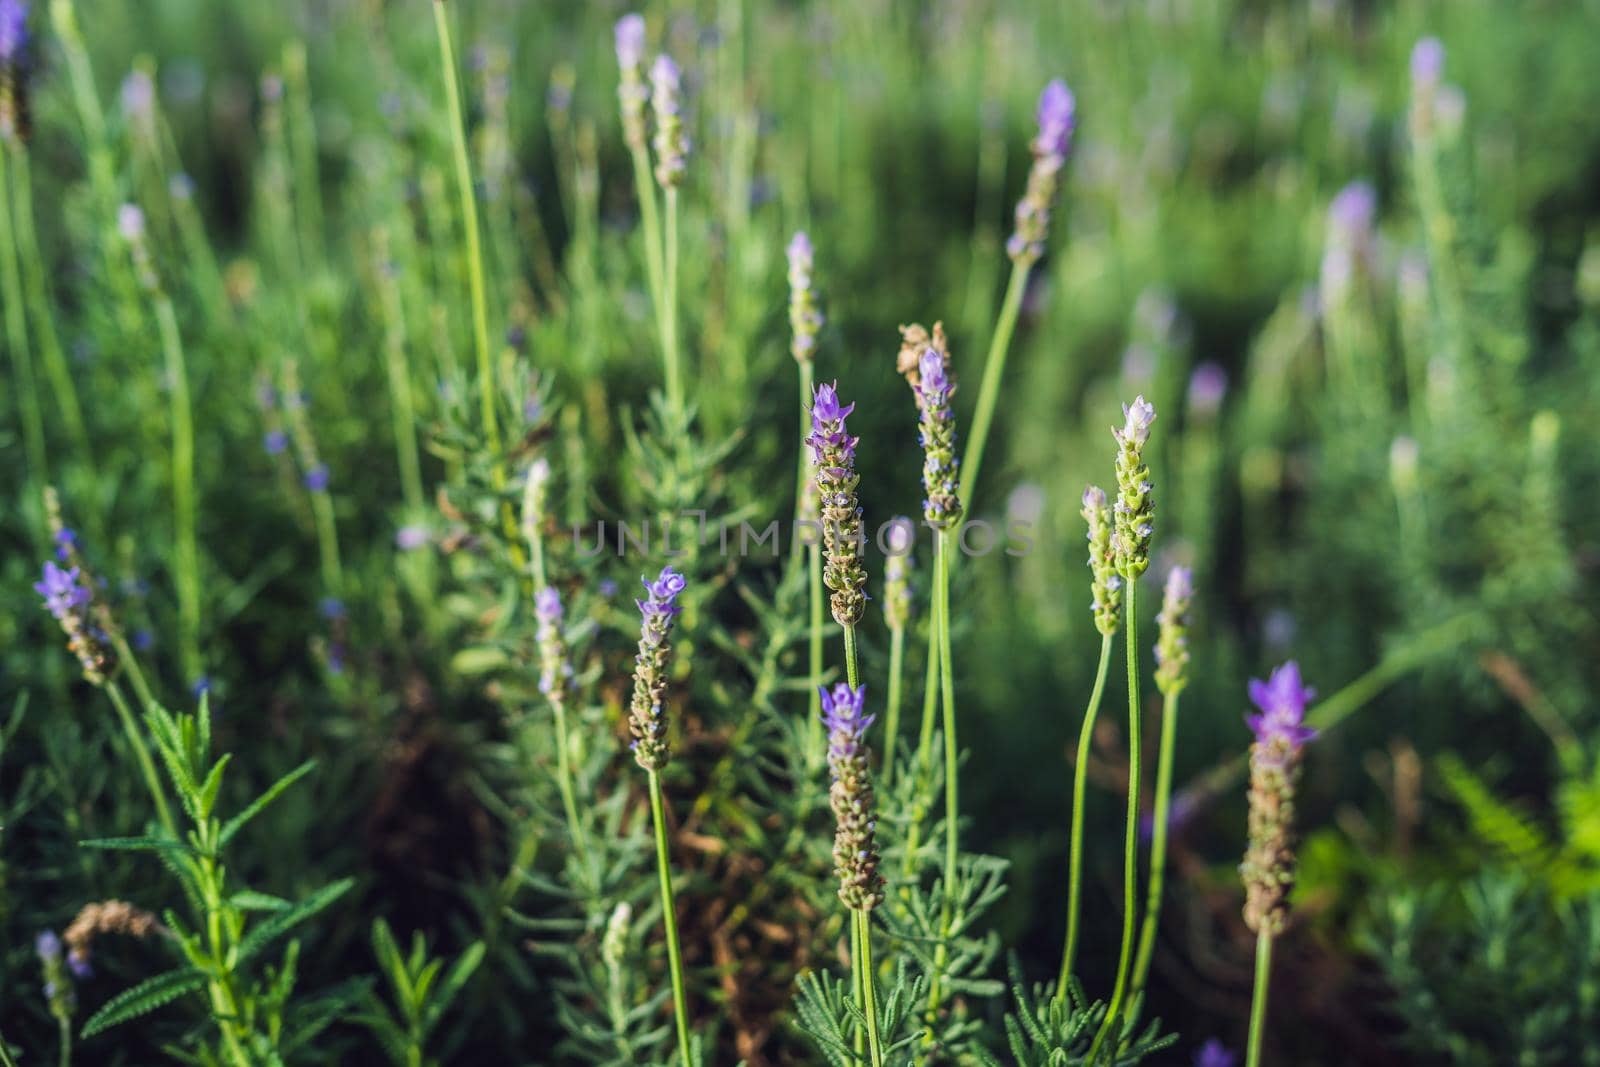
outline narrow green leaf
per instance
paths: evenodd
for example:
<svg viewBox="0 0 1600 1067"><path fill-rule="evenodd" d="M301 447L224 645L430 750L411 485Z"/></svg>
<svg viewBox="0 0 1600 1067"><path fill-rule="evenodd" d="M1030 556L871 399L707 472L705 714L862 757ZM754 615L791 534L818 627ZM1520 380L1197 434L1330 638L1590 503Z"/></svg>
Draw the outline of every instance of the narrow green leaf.
<svg viewBox="0 0 1600 1067"><path fill-rule="evenodd" d="M428 1006L424 1022L424 1034L431 1032L448 1010L454 1000L479 967L485 955L485 945L481 942L474 942L466 948L447 972Z"/></svg>
<svg viewBox="0 0 1600 1067"><path fill-rule="evenodd" d="M229 902L240 911L281 911L292 907L291 901L273 895L254 891L246 890L233 894Z"/></svg>
<svg viewBox="0 0 1600 1067"><path fill-rule="evenodd" d="M209 818L214 807L217 795L220 789L223 773L231 758L231 754L225 753L213 766L199 790L198 804L201 820Z"/></svg>
<svg viewBox="0 0 1600 1067"><path fill-rule="evenodd" d="M316 760L308 760L286 774L271 785L254 801L242 811L224 824L220 836L220 844L225 845L250 821L292 785L311 771L316 765Z"/></svg>
<svg viewBox="0 0 1600 1067"><path fill-rule="evenodd" d="M101 1007L84 1025L82 1036L87 1038L114 1026L152 1011L187 993L203 988L207 980L204 973L194 968L180 968L148 979L114 997Z"/></svg>
<svg viewBox="0 0 1600 1067"><path fill-rule="evenodd" d="M193 850L190 846L173 838L156 836L130 836L109 838L87 839L79 842L79 847L92 849L135 851L175 851L193 854Z"/></svg>
<svg viewBox="0 0 1600 1067"><path fill-rule="evenodd" d="M235 965L241 965L281 936L330 905L354 886L354 879L345 879L325 887L287 909L273 914L251 930L239 944Z"/></svg>

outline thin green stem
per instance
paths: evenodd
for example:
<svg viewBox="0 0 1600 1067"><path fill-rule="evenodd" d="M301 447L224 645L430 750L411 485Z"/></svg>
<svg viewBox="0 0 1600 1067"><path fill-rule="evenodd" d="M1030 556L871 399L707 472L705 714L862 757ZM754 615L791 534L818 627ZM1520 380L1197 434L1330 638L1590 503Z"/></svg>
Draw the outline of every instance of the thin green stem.
<svg viewBox="0 0 1600 1067"><path fill-rule="evenodd" d="M824 638L824 602L822 572L822 552L820 543L807 546L809 601L808 665L810 673L810 758L814 769L821 765L825 741L821 717L821 680L823 672Z"/></svg>
<svg viewBox="0 0 1600 1067"><path fill-rule="evenodd" d="M1065 998L1075 963L1080 931L1080 911L1083 857L1083 835L1088 761L1095 723L1104 692L1115 636L1115 631L1103 636L1093 689L1083 717L1076 754L1073 786L1069 857L1068 908L1066 935L1056 994L1058 1002Z"/></svg>
<svg viewBox="0 0 1600 1067"><path fill-rule="evenodd" d="M570 741L564 703L558 700L552 700L557 736L558 754L558 783L573 844L585 872L591 870L586 837L583 830L575 798L574 780L569 753Z"/></svg>
<svg viewBox="0 0 1600 1067"><path fill-rule="evenodd" d="M646 146L642 143L630 147L636 193L639 202L641 227L644 237L647 277L659 325L663 304L663 258L656 192Z"/></svg>
<svg viewBox="0 0 1600 1067"><path fill-rule="evenodd" d="M398 287L387 262L378 262L374 267L384 330L385 365L391 401L391 414L403 494L408 511L414 516L421 513L426 505L416 435L416 408L407 353L406 325ZM387 250L387 235L377 230L374 243Z"/></svg>
<svg viewBox="0 0 1600 1067"><path fill-rule="evenodd" d="M0 1035L0 1067L16 1067L16 1063L10 1052L10 1048L3 1035ZM70 1023L67 1027L70 1038Z"/></svg>
<svg viewBox="0 0 1600 1067"><path fill-rule="evenodd" d="M1166 695L1163 708L1154 802L1150 870L1145 909L1133 974L1131 999L1137 1000L1144 989L1152 960L1161 907L1169 830L1171 782L1180 691L1174 691Z"/></svg>
<svg viewBox="0 0 1600 1067"><path fill-rule="evenodd" d="M181 658L187 682L195 682L204 676L204 670L200 652L201 613L195 477L195 437L186 360L174 306L164 290L157 288L152 294L168 379L172 442L172 467L175 538L175 581L178 596Z"/></svg>
<svg viewBox="0 0 1600 1067"><path fill-rule="evenodd" d="M47 451L41 409L26 326L21 280L12 214L6 163L11 149L0 150L0 246L5 247L0 259L0 292L4 301L4 323L6 339L19 389L15 401L22 425L29 478L38 486L49 482Z"/></svg>
<svg viewBox="0 0 1600 1067"><path fill-rule="evenodd" d="M158 819L170 837L176 840L178 836L163 790L148 748L131 709L119 685L114 681L108 681L103 688L116 709L121 724L132 748L149 792L157 811Z"/></svg>
<svg viewBox="0 0 1600 1067"><path fill-rule="evenodd" d="M487 302L478 208L473 187L457 67L444 0L434 0L435 22L450 114L455 176L465 232L467 265L480 393L481 414L489 450L500 464L501 444L496 411L496 388L492 365L487 317Z"/></svg>
<svg viewBox="0 0 1600 1067"><path fill-rule="evenodd" d="M852 995L857 1005L865 1011L866 998L865 993L866 973L863 961L861 928L855 911L850 910L850 950ZM862 1058L866 1043L866 1034L863 1028L858 1026L853 1028L852 1042L856 1060Z"/></svg>
<svg viewBox="0 0 1600 1067"><path fill-rule="evenodd" d="M59 1050L58 1059L59 1067L70 1067L72 1058L72 1029L71 1020L63 1016L58 1018L58 1046ZM0 1038L0 1049L4 1046L3 1038ZM10 1062L8 1056L6 1062Z"/></svg>
<svg viewBox="0 0 1600 1067"><path fill-rule="evenodd" d="M1271 933L1263 928L1258 934L1256 950L1254 981L1245 1067L1260 1067L1261 1047L1267 1011L1273 941Z"/></svg>
<svg viewBox="0 0 1600 1067"><path fill-rule="evenodd" d="M1124 574L1127 662L1129 773L1123 885L1123 931L1115 982L1106 1015L1089 1053L1089 1061L1093 1062L1100 1047L1108 1038L1116 1039L1113 1032L1122 1026L1121 1013L1125 1000L1130 974L1136 924L1138 848L1138 821L1142 750L1139 692L1136 598L1137 580Z"/></svg>
<svg viewBox="0 0 1600 1067"><path fill-rule="evenodd" d="M1005 295L987 356L967 448L961 464L962 471L959 497L970 510L975 506L974 493L988 435L993 417L1006 360L1025 292L1030 265L1017 261L1013 265Z"/></svg>
<svg viewBox="0 0 1600 1067"><path fill-rule="evenodd" d="M896 627L891 630L884 750L882 765L883 789L887 792L892 781L892 775L898 737L903 685L903 667L905 632L903 627Z"/></svg>
<svg viewBox="0 0 1600 1067"><path fill-rule="evenodd" d="M676 422L681 426L684 416L684 400L678 331L678 190L674 187L668 187L665 192L665 238L663 303L661 317L667 400Z"/></svg>
<svg viewBox="0 0 1600 1067"><path fill-rule="evenodd" d="M668 951L670 975L674 1000L674 1013L679 1051L684 1067L691 1067L691 1059L685 989L671 876L661 788L658 773L652 769L648 773L653 828L655 839L660 892Z"/></svg>
<svg viewBox="0 0 1600 1067"><path fill-rule="evenodd" d="M856 628L853 624L843 626L847 682L852 689L859 687L859 676Z"/></svg>
<svg viewBox="0 0 1600 1067"><path fill-rule="evenodd" d="M867 1039L872 1067L882 1067L884 1061L881 1046L871 940L870 911L852 911L860 948L860 967L861 983L864 996L863 1010L867 1020Z"/></svg>
<svg viewBox="0 0 1600 1067"><path fill-rule="evenodd" d="M945 767L945 850L939 943L935 950L934 973L930 982L928 1006L929 1022L933 1021L943 997L943 972L948 956L948 946L953 920L953 900L956 892L959 851L959 828L958 753L951 658L949 602L949 530L939 528L935 536L934 589L933 608L938 651L938 669L943 720Z"/></svg>

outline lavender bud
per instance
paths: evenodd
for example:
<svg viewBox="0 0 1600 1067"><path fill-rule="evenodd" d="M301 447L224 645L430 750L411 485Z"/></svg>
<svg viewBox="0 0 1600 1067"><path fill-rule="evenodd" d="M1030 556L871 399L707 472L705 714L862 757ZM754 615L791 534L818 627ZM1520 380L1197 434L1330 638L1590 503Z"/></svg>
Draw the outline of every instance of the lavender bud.
<svg viewBox="0 0 1600 1067"><path fill-rule="evenodd" d="M1007 253L1016 264L1027 266L1042 257L1048 235L1051 210L1059 182L1059 173L1065 163L1075 125L1075 99L1064 83L1058 79L1050 82L1041 94L1038 107L1038 133L1031 145L1034 158L1024 194L1015 209L1015 229L1007 243Z"/></svg>
<svg viewBox="0 0 1600 1067"><path fill-rule="evenodd" d="M619 103L625 141L632 151L643 151L646 145L645 106L649 98L649 92L643 81L642 64L645 47L645 22L641 15L634 13L623 16L616 24L615 33L616 54L619 66Z"/></svg>
<svg viewBox="0 0 1600 1067"><path fill-rule="evenodd" d="M890 552L886 555L884 570L885 579L884 620L891 630L904 630L910 621L912 600L910 586L910 575L912 567L911 550L914 534L910 518L897 517L890 522L891 533Z"/></svg>
<svg viewBox="0 0 1600 1067"><path fill-rule="evenodd" d="M1228 385L1227 373L1215 362L1205 362L1198 365L1192 373L1188 388L1187 401L1190 412L1198 418L1209 420L1216 417L1226 396Z"/></svg>
<svg viewBox="0 0 1600 1067"><path fill-rule="evenodd" d="M398 549L409 552L422 548L428 544L431 537L429 529L425 526L420 524L409 524L397 529L395 537L395 544Z"/></svg>
<svg viewBox="0 0 1600 1067"><path fill-rule="evenodd" d="M155 89L153 81L148 71L137 69L126 75L120 89L120 101L123 114L140 133L151 131L154 113Z"/></svg>
<svg viewBox="0 0 1600 1067"><path fill-rule="evenodd" d="M1239 870L1248 895L1243 915L1250 930L1277 934L1283 929L1287 916L1287 897L1293 885L1295 860L1293 850L1294 795L1300 756L1305 742L1316 736L1314 730L1304 725L1305 708L1315 691L1302 684L1298 665L1292 660L1273 671L1268 681L1250 680L1249 697L1261 712L1246 719L1256 738L1250 749L1249 846Z"/></svg>
<svg viewBox="0 0 1600 1067"><path fill-rule="evenodd" d="M682 82L680 69L669 56L662 54L657 57L650 71L652 88L651 103L656 123L654 142L656 157L655 175L663 189L672 189L680 184L686 172L686 160L689 144L682 117Z"/></svg>
<svg viewBox="0 0 1600 1067"><path fill-rule="evenodd" d="M1117 574L1113 540L1113 526L1111 509L1104 489L1092 485L1085 488L1082 499L1082 514L1087 523L1088 559L1091 575L1092 608L1097 629L1102 635L1109 636L1117 631L1120 621L1122 578Z"/></svg>
<svg viewBox="0 0 1600 1067"><path fill-rule="evenodd" d="M1194 591L1191 570L1176 564L1169 572L1165 585L1162 610L1158 615L1158 642L1155 648L1156 671L1155 676L1157 687L1163 695L1170 697L1179 693L1187 685L1190 656L1187 645L1188 614Z"/></svg>
<svg viewBox="0 0 1600 1067"><path fill-rule="evenodd" d="M856 405L840 406L835 383L817 386L812 409L812 432L805 440L812 450L815 484L820 502L824 545L824 581L831 592L832 615L839 626L850 627L859 622L864 613L866 575L862 560L864 541L862 511L856 493L859 477L855 469L855 447L859 439L849 435L845 421Z"/></svg>
<svg viewBox="0 0 1600 1067"><path fill-rule="evenodd" d="M831 689L821 688L822 714L829 736L827 759L831 775L830 804L837 821L833 853L840 898L852 910L869 911L883 900L882 879L878 872L880 859L875 837L876 818L875 803L868 762L870 753L863 736L876 717L864 714L865 686L853 688L840 682Z"/></svg>
<svg viewBox="0 0 1600 1067"><path fill-rule="evenodd" d="M95 686L103 685L115 667L116 659L109 635L113 625L108 609L94 597L95 583L80 555L77 537L61 523L58 501L52 489L46 489L46 509L58 557L65 567L47 559L41 567L41 580L32 586L66 637L69 649L79 661L85 679Z"/></svg>
<svg viewBox="0 0 1600 1067"><path fill-rule="evenodd" d="M311 467L304 475L303 482L307 489L314 492L324 492L329 488L331 477L329 468L326 464L318 463Z"/></svg>
<svg viewBox="0 0 1600 1067"><path fill-rule="evenodd" d="M1114 509L1114 542L1118 571L1125 579L1135 580L1147 570L1153 529L1154 507L1149 467L1144 463L1142 453L1156 415L1153 406L1139 395L1132 404L1124 404L1125 425L1120 429L1113 429L1119 448L1116 462L1118 497Z"/></svg>
<svg viewBox="0 0 1600 1067"><path fill-rule="evenodd" d="M522 505L522 531L525 540L531 545L539 543L546 514L548 489L551 473L550 462L541 455L530 464L525 478Z"/></svg>
<svg viewBox="0 0 1600 1067"><path fill-rule="evenodd" d="M663 569L655 581L644 580L648 598L635 601L641 613L641 635L636 658L629 718L631 745L637 762L645 769L655 771L665 767L670 757L663 703L670 660L669 636L681 608L674 603L686 584L684 577L669 566Z"/></svg>
<svg viewBox="0 0 1600 1067"><path fill-rule="evenodd" d="M1437 87L1441 78L1445 59L1445 48L1438 38L1429 36L1419 40L1413 48L1410 58L1410 74L1414 90L1431 90Z"/></svg>
<svg viewBox="0 0 1600 1067"><path fill-rule="evenodd" d="M1207 1040L1197 1052L1194 1059L1194 1067L1236 1067L1238 1060L1237 1055L1224 1046L1219 1040L1212 1038Z"/></svg>
<svg viewBox="0 0 1600 1067"><path fill-rule="evenodd" d="M924 451L923 479L925 495L923 503L925 522L937 529L951 528L958 523L964 511L959 496L959 460L955 452L956 437L955 422L950 403L955 387L949 371L950 358L942 323L936 323L930 336L919 324L902 328L902 347L899 366L912 386L919 410L919 441Z"/></svg>
<svg viewBox="0 0 1600 1067"><path fill-rule="evenodd" d="M136 204L124 203L118 209L117 224L119 235L130 244L138 244L142 242L145 234L145 218L141 209Z"/></svg>
<svg viewBox="0 0 1600 1067"><path fill-rule="evenodd" d="M817 345L817 338L824 321L823 315L818 308L813 283L814 249L808 236L803 230L795 233L787 248L788 278L790 289L789 313L792 339L790 351L797 362L804 364L812 361Z"/></svg>
<svg viewBox="0 0 1600 1067"><path fill-rule="evenodd" d="M27 26L28 4L23 0L0 0L0 63L9 66L17 62L28 40Z"/></svg>
<svg viewBox="0 0 1600 1067"><path fill-rule="evenodd" d="M558 712L565 709L565 697L573 672L562 630L564 612L558 591L551 586L537 592L535 599L535 613L538 623L536 638L538 643L541 669L539 688Z"/></svg>

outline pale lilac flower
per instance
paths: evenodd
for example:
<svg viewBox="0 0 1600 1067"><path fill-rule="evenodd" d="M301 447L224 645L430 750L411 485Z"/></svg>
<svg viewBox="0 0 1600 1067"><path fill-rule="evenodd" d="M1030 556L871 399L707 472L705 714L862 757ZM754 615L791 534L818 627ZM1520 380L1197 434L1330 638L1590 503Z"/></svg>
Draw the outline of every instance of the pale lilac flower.
<svg viewBox="0 0 1600 1067"><path fill-rule="evenodd" d="M76 549L78 539L75 531L67 527L63 527L55 532L53 539L56 546L56 553L58 560L65 561L71 557Z"/></svg>
<svg viewBox="0 0 1600 1067"><path fill-rule="evenodd" d="M152 118L155 95L154 82L147 71L136 69L128 74L123 81L120 91L120 101L124 115L132 122L141 126L149 123Z"/></svg>
<svg viewBox="0 0 1600 1067"><path fill-rule="evenodd" d="M43 598L44 604L56 620L65 621L75 612L88 605L90 598L89 590L81 584L79 567L63 569L50 560L43 564L41 581L33 584L34 590Z"/></svg>
<svg viewBox="0 0 1600 1067"><path fill-rule="evenodd" d="M1006 244L1008 256L1017 264L1030 265L1043 255L1048 234L1052 204L1059 184L1059 174L1065 163L1075 125L1075 99L1064 83L1058 79L1050 82L1041 93L1037 112L1038 132L1031 145L1034 158L1024 195L1016 204L1014 230Z"/></svg>
<svg viewBox="0 0 1600 1067"><path fill-rule="evenodd" d="M1410 74L1414 87L1421 89L1432 89L1437 87L1441 77L1445 59L1445 48L1438 38L1430 36L1419 40L1412 50L1410 61Z"/></svg>
<svg viewBox="0 0 1600 1067"><path fill-rule="evenodd" d="M650 99L656 122L656 131L653 143L656 155L655 175L663 188L671 189L680 184L686 172L686 161L689 143L682 116L682 78L680 68L669 56L663 54L656 57L650 72L652 90Z"/></svg>
<svg viewBox="0 0 1600 1067"><path fill-rule="evenodd" d="M143 212L138 206L131 203L124 203L118 209L118 231L124 240L130 243L137 243L143 239L145 231L145 218Z"/></svg>
<svg viewBox="0 0 1600 1067"><path fill-rule="evenodd" d="M536 594L535 601L535 612L538 619L543 622L559 622L563 616L563 608L558 591L552 587L545 587Z"/></svg>
<svg viewBox="0 0 1600 1067"><path fill-rule="evenodd" d="M822 715L829 737L827 760L831 774L830 805L837 819L833 851L835 874L840 883L839 896L847 907L868 912L883 900L882 881L878 871L880 859L875 837L876 813L869 764L869 752L863 736L875 717L864 713L865 687L854 687L842 682L830 689L821 686Z"/></svg>
<svg viewBox="0 0 1600 1067"><path fill-rule="evenodd" d="M1047 84L1040 97L1037 110L1038 131L1037 144L1050 155L1065 158L1075 126L1075 98L1062 79L1055 79Z"/></svg>
<svg viewBox="0 0 1600 1067"><path fill-rule="evenodd" d="M286 432L280 429L274 429L265 434L263 441L263 446L266 452L271 455L279 455L287 450L289 442Z"/></svg>
<svg viewBox="0 0 1600 1067"><path fill-rule="evenodd" d="M1213 418L1219 412L1228 388L1228 379L1225 370L1217 363L1208 361L1200 364L1194 369L1189 382L1187 398L1189 409L1195 415L1202 418Z"/></svg>
<svg viewBox="0 0 1600 1067"><path fill-rule="evenodd" d="M637 13L630 13L621 17L615 24L615 50L620 68L636 68L642 63L645 47L646 24L643 16Z"/></svg>
<svg viewBox="0 0 1600 1067"><path fill-rule="evenodd" d="M425 525L417 524L409 524L401 527L396 531L395 542L397 547L403 551L413 551L421 548L428 544L430 539L430 531Z"/></svg>
<svg viewBox="0 0 1600 1067"><path fill-rule="evenodd" d="M327 465L319 463L307 471L303 479L304 484L307 489L316 492L326 491L330 483L330 471Z"/></svg>
<svg viewBox="0 0 1600 1067"><path fill-rule="evenodd" d="M670 649L668 639L676 618L682 609L675 602L686 586L685 578L669 566L663 569L655 581L643 579L648 598L636 601L641 614L641 635L636 656L633 691L629 711L630 746L638 763L647 770L658 771L666 765L670 756L664 705Z"/></svg>
<svg viewBox="0 0 1600 1067"><path fill-rule="evenodd" d="M22 0L0 0L0 63L10 64L16 60L28 40L27 28L28 4Z"/></svg>
<svg viewBox="0 0 1600 1067"><path fill-rule="evenodd" d="M1129 443L1136 448L1141 448L1147 442L1152 424L1156 417L1154 406L1140 394L1131 404L1123 403L1125 422L1121 431L1114 431L1119 441Z"/></svg>
<svg viewBox="0 0 1600 1067"><path fill-rule="evenodd" d="M1194 1067L1236 1067L1238 1060L1237 1055L1228 1049L1216 1038L1211 1038L1206 1041L1197 1052L1194 1059Z"/></svg>
<svg viewBox="0 0 1600 1067"><path fill-rule="evenodd" d="M1316 736L1316 729L1304 725L1304 716L1307 704L1315 695L1315 690L1303 684L1298 664L1291 659L1274 670L1267 681L1251 679L1248 686L1249 697L1261 713L1245 717L1246 721L1256 736L1256 741L1264 749L1279 747L1285 749L1284 758L1298 752L1299 748Z"/></svg>

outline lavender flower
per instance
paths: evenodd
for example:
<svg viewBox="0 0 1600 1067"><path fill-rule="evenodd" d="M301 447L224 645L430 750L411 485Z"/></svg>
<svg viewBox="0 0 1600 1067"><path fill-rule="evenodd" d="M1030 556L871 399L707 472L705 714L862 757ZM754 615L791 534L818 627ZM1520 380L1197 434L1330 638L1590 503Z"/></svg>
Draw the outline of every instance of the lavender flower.
<svg viewBox="0 0 1600 1067"><path fill-rule="evenodd" d="M117 226L120 236L130 244L138 244L143 241L145 230L145 215L138 206L131 203L124 203L118 208Z"/></svg>
<svg viewBox="0 0 1600 1067"><path fill-rule="evenodd" d="M75 1004L75 993L64 957L62 940L52 931L47 930L38 934L35 941L35 950L40 963L44 979L42 989L53 1016L64 1021L71 1018Z"/></svg>
<svg viewBox="0 0 1600 1067"><path fill-rule="evenodd" d="M1116 464L1118 483L1118 497L1114 509L1114 542L1118 571L1125 579L1136 580L1148 568L1150 543L1153 535L1154 504L1151 494L1153 487L1148 466L1144 463L1142 452L1156 416L1154 406L1139 395L1131 405L1123 404L1125 423L1121 429L1112 429L1119 446Z"/></svg>
<svg viewBox="0 0 1600 1067"><path fill-rule="evenodd" d="M1059 182L1059 174L1066 161L1075 124L1075 99L1064 83L1058 79L1050 82L1042 92L1038 107L1038 133L1031 146L1034 159L1024 195L1015 208L1015 230L1007 242L1007 254L1017 265L1028 266L1042 257L1048 235L1051 210Z"/></svg>
<svg viewBox="0 0 1600 1067"><path fill-rule="evenodd" d="M10 64L17 60L28 39L26 24L28 13L28 4L23 0L0 0L0 63Z"/></svg>
<svg viewBox="0 0 1600 1067"><path fill-rule="evenodd" d="M1105 490L1092 485L1085 488L1082 498L1082 514L1087 523L1088 559L1091 575L1092 608L1097 628L1102 635L1109 636L1117 631L1120 621L1122 578L1117 574L1113 538L1112 513Z"/></svg>
<svg viewBox="0 0 1600 1067"><path fill-rule="evenodd" d="M1236 1067L1238 1058L1236 1054L1229 1050L1218 1039L1212 1038L1206 1041L1197 1052L1194 1058L1194 1067Z"/></svg>
<svg viewBox="0 0 1600 1067"><path fill-rule="evenodd" d="M821 687L822 715L830 737L827 758L831 776L830 805L837 819L833 854L840 899L852 910L869 911L883 901L882 880L878 872L880 858L875 838L876 818L874 796L868 763L870 752L863 736L876 717L864 714L865 686L853 688L840 682L831 689Z"/></svg>
<svg viewBox="0 0 1600 1067"><path fill-rule="evenodd" d="M935 529L947 529L958 523L964 511L959 497L959 460L955 453L956 431L950 401L955 389L949 370L948 343L941 323L936 323L931 334L918 324L901 328L902 345L898 363L901 372L911 384L919 408L919 441L924 451L924 520Z"/></svg>
<svg viewBox="0 0 1600 1067"><path fill-rule="evenodd" d="M317 463L308 470L304 476L303 483L308 490L315 492L325 492L330 486L330 471L327 465L322 463Z"/></svg>
<svg viewBox="0 0 1600 1067"><path fill-rule="evenodd" d="M656 130L653 142L656 154L655 174L660 185L667 190L680 185L686 171L686 160L689 144L682 117L682 82L680 69L670 57L664 54L658 56L652 65L650 76L652 86L651 103L655 116Z"/></svg>
<svg viewBox="0 0 1600 1067"><path fill-rule="evenodd" d="M558 710L564 709L566 688L573 673L562 631L564 611L558 591L551 586L537 592L535 599L535 612L538 622L537 635L541 668L539 688Z"/></svg>
<svg viewBox="0 0 1600 1067"><path fill-rule="evenodd" d="M288 448L289 440L286 432L280 429L272 429L265 434L263 440L263 446L268 455L278 455L284 453Z"/></svg>
<svg viewBox="0 0 1600 1067"><path fill-rule="evenodd" d="M79 660L85 679L97 686L103 685L116 662L108 635L111 625L109 614L104 605L96 602L93 593L94 584L80 556L76 538L61 536L67 530L61 523L58 503L53 491L46 490L46 507L59 557L66 567L48 559L42 565L41 580L32 586L67 638L69 649Z"/></svg>
<svg viewBox="0 0 1600 1067"><path fill-rule="evenodd" d="M22 53L28 42L27 26L28 4L23 0L0 0L0 139L9 141L26 137L27 131L27 86Z"/></svg>
<svg viewBox="0 0 1600 1067"><path fill-rule="evenodd" d="M791 353L797 362L804 364L812 362L817 345L817 337L825 320L817 305L813 281L814 250L808 235L803 231L797 231L787 247L788 277L790 289L789 313L791 329Z"/></svg>
<svg viewBox="0 0 1600 1067"><path fill-rule="evenodd" d="M856 492L859 477L855 469L855 447L859 439L848 434L845 421L856 405L840 405L835 383L817 386L812 407L812 433L805 439L813 454L815 483L821 506L825 560L824 581L831 592L832 616L841 627L854 626L863 617L866 600L865 587L866 575L862 560L864 541L861 509Z"/></svg>
<svg viewBox="0 0 1600 1067"><path fill-rule="evenodd" d="M630 13L617 20L615 28L615 46L620 72L618 95L625 141L633 152L643 151L646 144L645 107L650 95L643 81L642 66L645 44L645 20L638 13Z"/></svg>
<svg viewBox="0 0 1600 1067"><path fill-rule="evenodd" d="M1155 678L1158 689L1164 696L1175 696L1187 685L1190 656L1187 645L1188 613L1194 592L1192 574L1188 567L1176 565L1169 571L1165 585L1162 610L1157 617L1159 626L1155 657L1157 667Z"/></svg>
<svg viewBox="0 0 1600 1067"><path fill-rule="evenodd" d="M396 547L403 551L413 551L428 545L431 536L429 530L425 525L417 524L407 524L398 529L395 536Z"/></svg>
<svg viewBox="0 0 1600 1067"><path fill-rule="evenodd" d="M1414 45L1410 58L1410 74L1414 89L1419 91L1436 89L1441 79L1446 54L1444 46L1438 38L1430 36L1421 39Z"/></svg>
<svg viewBox="0 0 1600 1067"><path fill-rule="evenodd" d="M911 612L910 574L912 565L911 548L914 531L909 518L897 517L891 521L891 551L886 555L884 570L885 579L884 620L891 630L904 630L909 623Z"/></svg>
<svg viewBox="0 0 1600 1067"><path fill-rule="evenodd" d="M663 569L655 581L644 580L648 598L636 601L642 617L641 634L636 659L633 690L630 706L629 728L633 738L631 745L636 761L647 770L658 771L666 765L670 757L663 703L671 654L667 641L677 616L683 610L674 603L686 584L684 577L669 566Z"/></svg>
<svg viewBox="0 0 1600 1067"><path fill-rule="evenodd" d="M120 101L123 113L132 125L142 133L150 131L154 115L155 87L150 75L146 70L135 69L124 78L120 90Z"/></svg>
<svg viewBox="0 0 1600 1067"><path fill-rule="evenodd" d="M1212 419L1219 413L1228 388L1228 379L1225 370L1217 363L1207 361L1196 366L1190 378L1187 395L1187 401L1190 412L1200 419Z"/></svg>
<svg viewBox="0 0 1600 1067"><path fill-rule="evenodd" d="M1303 685L1297 663L1290 661L1274 670L1267 681L1250 680L1249 697L1261 712L1246 719L1256 736L1250 750L1249 845L1239 872L1248 893L1243 917L1251 930L1279 934L1287 919L1287 897L1294 881L1294 854L1292 848L1295 786L1302 747L1316 732L1303 724L1305 708L1315 691Z"/></svg>
<svg viewBox="0 0 1600 1067"><path fill-rule="evenodd" d="M547 510L548 488L551 476L551 464L541 455L530 464L525 478L522 505L522 530L524 539L534 546L540 541Z"/></svg>

